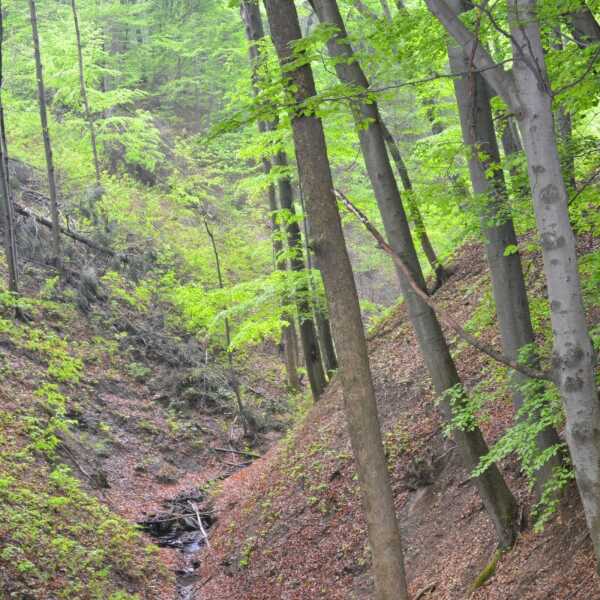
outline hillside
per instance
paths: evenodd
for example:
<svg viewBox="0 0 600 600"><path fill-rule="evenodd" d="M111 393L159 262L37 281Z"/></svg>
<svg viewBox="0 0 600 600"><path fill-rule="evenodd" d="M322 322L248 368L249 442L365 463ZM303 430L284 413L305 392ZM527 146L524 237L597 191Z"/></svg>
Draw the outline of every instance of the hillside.
<svg viewBox="0 0 600 600"><path fill-rule="evenodd" d="M133 302L135 290L106 276L101 283L105 296L84 313L79 305L77 289L61 286L38 268L28 274L27 322L15 321L5 300L2 323L3 370L0 385L2 483L1 568L5 597L60 598L206 598L235 600L372 598L368 551L350 448L345 429L341 388L334 379L325 395L278 443L274 443L291 421L291 409L268 345L245 365L242 378L249 395L254 393L264 422L247 456L241 428L232 410L232 393L219 362L209 361L199 343L160 324L168 307ZM445 436L402 304L370 334L369 347L396 504L401 519L411 590L439 600L463 598L495 551L493 531L451 441ZM534 502L514 456L502 462L502 469L523 506L525 528L515 547L498 561L496 572L472 597L478 599L589 599L598 583L579 501L573 486L568 489L558 511L542 533L533 533L527 513ZM463 322L479 322L484 339L497 344L497 334L485 311L488 282L479 244L466 244L457 255L451 280L436 294L436 299ZM453 342L460 369L469 390L481 385L490 398L480 411L487 440L496 440L512 419L512 405L494 377L495 367L469 346ZM175 548L152 546L156 539L135 531L136 522L178 516L173 499L193 492L209 530L210 548L192 523L174 534ZM527 278L534 298L543 298L538 257L530 256ZM580 238L583 265L599 253L600 240L589 236ZM590 271L589 298L598 298L598 273ZM592 302L591 322L600 323L600 307ZM185 530L195 532L193 551L182 536ZM268 450L266 455L245 468L254 453Z"/></svg>
<svg viewBox="0 0 600 600"><path fill-rule="evenodd" d="M443 433L439 415L433 404L431 389L402 305L370 337L369 348L396 505L400 517L410 586L414 598L456 600L468 597L480 600L589 600L600 595L600 579L595 575L593 556L579 500L572 484L567 491L555 516L542 533L534 533L527 514L534 502L514 457L502 461L502 470L522 505L524 529L514 548L499 560L495 574L469 597L469 589L495 553L494 533L468 475L460 465L453 443ZM335 381L325 396L269 455L227 480L216 502L219 521L211 533L211 551L203 553L201 597L217 600L318 599L344 600L373 598L369 555L349 441L345 431L342 393ZM459 253L451 280L436 296L448 310L465 322L476 312L488 283L480 245L467 245ZM489 442L497 439L513 417L509 398L495 393L494 367L473 349L453 343L463 379L470 390L483 383L491 401L485 407L484 431ZM543 295L538 258L531 261L528 280L532 290ZM588 237L579 241L582 253L599 252L600 240ZM497 331L487 327L483 338L497 344ZM594 272L591 293L597 297L600 278ZM591 315L594 323L600 322L600 312L596 303Z"/></svg>
<svg viewBox="0 0 600 600"><path fill-rule="evenodd" d="M144 299L115 272L108 272L98 282L92 305L82 305L82 283L64 284L43 266L31 266L23 278L25 296L19 302L23 318L14 319L14 301L7 293L1 294L0 337L2 368L0 379L0 541L0 597L5 598L150 598L175 598L176 572L185 568L184 556L168 548L158 549L135 525L162 510L163 503L183 492L198 491L200 485L207 486L237 469L213 448L244 447L243 432L235 412L229 376L220 359L190 336L165 324L166 307L155 304L150 296ZM252 444L257 452L278 437L290 418L272 348L266 344L240 374L247 405L258 421Z"/></svg>

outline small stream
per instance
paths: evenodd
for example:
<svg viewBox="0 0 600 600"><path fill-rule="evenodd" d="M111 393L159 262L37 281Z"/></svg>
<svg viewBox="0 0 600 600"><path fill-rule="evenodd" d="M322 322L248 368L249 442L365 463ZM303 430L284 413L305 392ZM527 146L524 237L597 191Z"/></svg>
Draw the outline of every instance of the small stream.
<svg viewBox="0 0 600 600"><path fill-rule="evenodd" d="M207 542L207 533L214 522L212 510L207 505L207 498L202 490L196 488L185 491L170 499L163 502L163 511L149 515L137 523L154 538L159 546L172 548L181 552L184 559L182 568L176 572L177 582L177 591L176 600L198 600L194 595L194 589L199 580L198 569L200 565L199 556Z"/></svg>

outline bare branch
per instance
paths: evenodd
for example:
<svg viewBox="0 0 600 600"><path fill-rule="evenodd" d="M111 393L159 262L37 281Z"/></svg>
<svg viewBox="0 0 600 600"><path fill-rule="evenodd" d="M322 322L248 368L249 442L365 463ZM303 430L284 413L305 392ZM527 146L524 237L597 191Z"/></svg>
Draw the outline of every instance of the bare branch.
<svg viewBox="0 0 600 600"><path fill-rule="evenodd" d="M414 292L436 313L442 322L455 331L457 335L469 344L496 361L530 378L554 381L552 375L527 366L513 360L467 332L456 320L440 308L437 304L418 284L411 271L402 258L386 241L381 233L373 226L364 213L353 204L346 195L338 190L334 190L336 195L348 210L357 217L377 242L380 248L390 256L406 278Z"/></svg>

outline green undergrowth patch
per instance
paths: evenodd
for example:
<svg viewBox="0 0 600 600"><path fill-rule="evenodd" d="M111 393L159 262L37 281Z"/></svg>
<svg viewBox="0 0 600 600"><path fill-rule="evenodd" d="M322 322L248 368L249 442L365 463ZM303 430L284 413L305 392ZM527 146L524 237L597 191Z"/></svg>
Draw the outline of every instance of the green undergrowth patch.
<svg viewBox="0 0 600 600"><path fill-rule="evenodd" d="M122 600L137 598L130 590L148 589L168 575L157 568L156 548L145 543L136 528L112 513L97 500L86 493L67 467L47 458L57 445L53 423L44 430L40 419L23 410L16 414L0 410L0 570L3 574L4 598L22 598L26 597L68 599L78 598ZM40 447L40 436L46 437L46 443Z"/></svg>
<svg viewBox="0 0 600 600"><path fill-rule="evenodd" d="M47 299L16 299L5 293L0 293L0 338L10 342L11 351L5 355L0 372L0 574L0 598L39 598L111 600L133 600L139 590L151 590L169 577L156 557L157 549L146 543L136 528L113 513L83 489L68 467L60 462L58 452L65 434L76 423L68 416L75 403L78 387L85 374L84 345L72 342L40 319L50 309L68 319L69 308L51 304ZM26 322L14 320L14 309L17 305L32 319Z"/></svg>

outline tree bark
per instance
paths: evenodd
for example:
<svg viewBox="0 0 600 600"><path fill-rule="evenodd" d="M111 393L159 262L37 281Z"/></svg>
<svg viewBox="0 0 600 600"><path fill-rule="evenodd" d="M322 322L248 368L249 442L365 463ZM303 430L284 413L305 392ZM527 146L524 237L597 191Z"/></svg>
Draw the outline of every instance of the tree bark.
<svg viewBox="0 0 600 600"><path fill-rule="evenodd" d="M517 362L521 348L535 343L520 255L518 251L506 253L506 249L512 247L517 248L518 244L510 209L503 171L498 168L500 158L487 84L480 73L473 72L468 75L456 76L453 80L460 119L463 139L468 151L468 163L474 194L479 197L481 231L485 239L485 247L503 350L508 357ZM456 74L467 73L470 68L470 59L458 45L450 43L448 47L448 55L451 71ZM554 455L537 474L536 485L538 496L543 492L544 485L551 479L554 468L560 465L560 458ZM537 448L540 453L559 444L558 435L552 427L540 432L537 438ZM516 371L513 376L513 402L516 412L523 406L524 398L520 388L528 379ZM458 14L466 9L463 0L449 0L448 4ZM532 357L529 364L535 368L539 366L536 358Z"/></svg>
<svg viewBox="0 0 600 600"><path fill-rule="evenodd" d="M506 115L502 128L501 137L502 146L505 157L514 160L523 150L519 135L518 129L514 119L511 115ZM512 190L514 195L520 199L526 199L529 195L529 187L527 181L527 175L520 165L511 164L508 171L513 185Z"/></svg>
<svg viewBox="0 0 600 600"><path fill-rule="evenodd" d="M568 20L573 36L580 48L585 48L592 44L600 42L600 25L594 15L583 1L580 10L569 13Z"/></svg>
<svg viewBox="0 0 600 600"><path fill-rule="evenodd" d="M76 3L76 0L71 0L71 4L76 38L79 74L80 92L84 109L84 114L90 136L96 180L97 187L101 185L100 165L98 155L95 125L93 117L90 109L85 78L85 74L79 20Z"/></svg>
<svg viewBox="0 0 600 600"><path fill-rule="evenodd" d="M3 80L4 20L3 8L0 0L0 193L2 197L2 218L4 226L4 242L8 271L8 289L15 294L19 292L18 271L18 261L15 232L13 200L9 183L8 156L4 115L3 98Z"/></svg>
<svg viewBox="0 0 600 600"><path fill-rule="evenodd" d="M313 259L309 241L311 237L310 232L310 224L305 205L302 192L300 187L300 202L304 217L303 222L304 250L306 258L306 265L310 273L309 279L309 283L313 299L314 313L315 320L319 337L319 342L326 372L329 379L331 379L338 366L337 358L332 333L330 321L325 310L321 305L315 279L312 274L315 268L320 274L319 264L313 264Z"/></svg>
<svg viewBox="0 0 600 600"><path fill-rule="evenodd" d="M380 2L384 16L387 20L391 21L392 19L392 15L388 1L389 0L380 0Z"/></svg>
<svg viewBox="0 0 600 600"><path fill-rule="evenodd" d="M52 234L52 260L55 266L60 270L61 260L60 227L57 191L52 147L48 124L46 97L43 75L43 71L37 22L37 17L35 0L29 0L29 4L36 73L40 119L45 152L51 208Z"/></svg>
<svg viewBox="0 0 600 600"><path fill-rule="evenodd" d="M365 337L353 274L345 243L335 197L321 120L313 114L297 111L291 119L300 178L312 227L312 244L322 270L340 365L340 378L344 394L347 422L358 473L372 555L377 600L408 600L400 535L382 442ZM290 44L302 37L293 0L265 0L272 36L280 62L295 90L294 95L297 103L301 104L316 94L311 67L306 64L290 70L288 66L295 56Z"/></svg>
<svg viewBox="0 0 600 600"><path fill-rule="evenodd" d="M563 104L558 103L555 113L555 117L557 133L562 145L561 152L561 160L563 167L563 172L567 183L571 191L576 191L575 164L573 149L572 122L571 115ZM561 32L560 23L552 33L552 46L555 50L560 52L564 49Z"/></svg>
<svg viewBox="0 0 600 600"><path fill-rule="evenodd" d="M389 152L393 160L406 193L406 198L408 210L408 215L414 227L423 252L436 278L433 290L437 290L448 279L449 275L438 258L428 235L422 215L415 197L412 182L396 141L380 115L381 126ZM355 0L354 4L358 11L364 16L371 19L379 19L378 15L361 2ZM435 136L445 128L436 122L433 116L433 110L428 110L427 114L432 124L432 132ZM383 12L388 20L392 19L387 2L388 10ZM434 104L434 100L427 99L423 104ZM406 12L406 8L402 7L402 12Z"/></svg>
<svg viewBox="0 0 600 600"><path fill-rule="evenodd" d="M368 173L381 214L387 238L392 248L409 267L420 288L425 291L425 283L416 253L399 193L386 150L383 132L376 102L368 103L357 100L353 108L359 131L359 138ZM436 393L440 396L442 411L446 419L452 419L452 411L446 392L461 383L439 323L432 309L412 288L406 276L396 264L399 282L424 360L433 382ZM512 545L517 532L516 515L516 502L495 464L475 480L480 494L495 527L499 542L503 547ZM346 30L335 0L311 0L321 22L335 25L337 32L328 42L329 53L337 59L336 70L341 81L359 88L368 89L368 82L347 41ZM470 471L478 465L480 458L487 453L487 447L480 430L476 428L469 431L456 431L455 438L461 452L465 467Z"/></svg>
<svg viewBox="0 0 600 600"><path fill-rule="evenodd" d="M257 71L260 54L257 43L265 37L259 5L251 0L242 0L240 7L241 16L245 26L246 36L249 43L248 51L252 73L252 84L254 95L258 94L258 75ZM284 313L281 318L288 323L282 328L281 335L284 351L288 387L293 391L300 391L300 382L298 374L298 368L295 326L293 316ZM280 228L276 218L278 207L274 183L269 183L268 190L269 209L271 217L272 239L275 267L283 272L287 272L287 261L280 258L283 250L283 245L280 235ZM262 163L264 175L269 177L272 167L272 160L263 157ZM263 134L275 126L271 123L259 121L258 126L259 133ZM287 304L287 298L283 297L282 301Z"/></svg>

